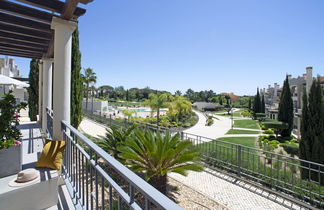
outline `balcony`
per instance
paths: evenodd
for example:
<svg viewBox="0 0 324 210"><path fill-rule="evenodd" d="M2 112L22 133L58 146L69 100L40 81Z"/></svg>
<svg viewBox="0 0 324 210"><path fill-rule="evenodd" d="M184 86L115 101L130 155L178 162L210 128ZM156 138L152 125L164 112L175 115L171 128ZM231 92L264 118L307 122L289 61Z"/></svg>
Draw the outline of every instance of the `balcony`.
<svg viewBox="0 0 324 210"><path fill-rule="evenodd" d="M109 155L81 133L66 122L64 120L61 125L63 138L66 142L66 146L60 178L57 196L58 200L57 204L47 208L51 209L122 209L126 208L137 209L181 209L180 207L141 178ZM23 135L22 139L23 157L23 169L33 166L30 162L30 155L38 157L42 149L44 142L39 124L32 122L28 122L20 125L20 129ZM51 133L51 126L52 118L48 117L47 123L49 134ZM40 200L46 200L49 195L44 195L38 194ZM52 113L48 108L48 116ZM34 191L35 195L41 192Z"/></svg>

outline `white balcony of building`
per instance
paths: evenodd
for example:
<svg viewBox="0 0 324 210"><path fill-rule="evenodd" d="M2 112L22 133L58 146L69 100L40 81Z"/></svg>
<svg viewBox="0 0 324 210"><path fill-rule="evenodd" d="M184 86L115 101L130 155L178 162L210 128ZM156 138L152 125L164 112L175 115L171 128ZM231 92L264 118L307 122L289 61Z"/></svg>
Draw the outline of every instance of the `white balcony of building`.
<svg viewBox="0 0 324 210"><path fill-rule="evenodd" d="M11 56L40 59L39 88L39 122L22 122L19 128L23 134L21 148L21 164L23 169L34 167L46 141L64 141L65 148L61 170L44 169L36 168L36 172L40 177L26 186L13 187L9 184L18 174L14 174L0 178L0 209L81 209L148 209L152 208L165 209L180 209L180 207L145 181L109 155L69 124L70 120L71 62L72 34L77 25L77 18L86 12L84 8L77 7L78 3L87 4L93 0L68 0L64 2L57 0L26 0L22 1L2 0L0 6L0 54Z"/></svg>

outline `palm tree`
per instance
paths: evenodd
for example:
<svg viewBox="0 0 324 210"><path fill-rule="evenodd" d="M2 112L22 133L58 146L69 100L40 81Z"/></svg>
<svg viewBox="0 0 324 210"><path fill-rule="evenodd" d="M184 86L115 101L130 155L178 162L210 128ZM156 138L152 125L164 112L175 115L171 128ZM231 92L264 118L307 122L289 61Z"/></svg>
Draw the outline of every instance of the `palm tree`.
<svg viewBox="0 0 324 210"><path fill-rule="evenodd" d="M176 121L178 122L179 121L184 117L190 113L192 112L192 106L191 102L184 97L179 95L176 95L176 96L172 98L172 102L170 103L169 110L169 114L170 112L171 116L174 116Z"/></svg>
<svg viewBox="0 0 324 210"><path fill-rule="evenodd" d="M149 99L145 100L145 105L149 106L151 108L152 112L155 111L157 112L157 126L159 122L160 109L162 108L165 108L169 106L168 101L169 98L167 94L165 93L158 95L153 93L149 95Z"/></svg>
<svg viewBox="0 0 324 210"><path fill-rule="evenodd" d="M125 109L124 111L123 109L123 114L127 119L128 121L132 118L133 114L134 114L138 113L134 110Z"/></svg>
<svg viewBox="0 0 324 210"><path fill-rule="evenodd" d="M119 157L119 153L120 153L117 148L120 144L123 144L126 140L132 133L135 127L136 126L132 126L128 128L127 129L122 127L120 128L113 126L108 129L106 129L106 136L102 139L98 141L98 145L104 150L114 157L116 159L121 160Z"/></svg>
<svg viewBox="0 0 324 210"><path fill-rule="evenodd" d="M117 149L120 151L119 157L125 160L125 164L129 166L134 172L145 172L145 177L149 183L161 192L166 194L167 176L168 172L174 172L183 175L187 175L187 170L200 171L204 168L199 163L199 153L198 148L193 146L191 141L182 141L179 133L172 136L170 132L166 132L166 135L161 135L159 132L155 133L149 130L145 131L137 128L131 138L127 138L124 144Z"/></svg>
<svg viewBox="0 0 324 210"><path fill-rule="evenodd" d="M85 86L86 104L86 111L88 106L89 90L90 84L95 83L96 83L96 78L97 80L96 73L92 70L94 69L89 68L85 68L87 69L84 69L84 74L82 74L82 76L83 82Z"/></svg>

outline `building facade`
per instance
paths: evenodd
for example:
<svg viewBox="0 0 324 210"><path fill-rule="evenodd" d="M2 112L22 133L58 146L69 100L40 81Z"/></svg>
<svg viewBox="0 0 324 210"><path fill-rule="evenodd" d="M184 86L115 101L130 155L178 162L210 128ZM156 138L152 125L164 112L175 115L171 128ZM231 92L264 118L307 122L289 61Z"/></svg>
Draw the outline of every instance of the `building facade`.
<svg viewBox="0 0 324 210"><path fill-rule="evenodd" d="M3 57L5 58L0 58L0 74L5 76L17 79L21 78L21 75L17 64L16 64L14 59L7 56ZM28 98L28 93L26 88L19 87L12 85L0 85L0 94L8 93L11 89L13 92L13 94L18 102L23 102L21 101L27 102Z"/></svg>
<svg viewBox="0 0 324 210"><path fill-rule="evenodd" d="M302 109L302 100L304 91L307 91L307 95L308 94L314 79L313 74L313 67L306 67L306 73L293 79L292 75L288 75L288 80L291 91L293 103L294 113L294 119L293 132L299 139L300 135L300 125ZM280 97L282 91L282 87L281 87L276 83L274 83L274 86L268 85L268 87L264 93L265 97L266 111L267 117L278 120L278 112Z"/></svg>

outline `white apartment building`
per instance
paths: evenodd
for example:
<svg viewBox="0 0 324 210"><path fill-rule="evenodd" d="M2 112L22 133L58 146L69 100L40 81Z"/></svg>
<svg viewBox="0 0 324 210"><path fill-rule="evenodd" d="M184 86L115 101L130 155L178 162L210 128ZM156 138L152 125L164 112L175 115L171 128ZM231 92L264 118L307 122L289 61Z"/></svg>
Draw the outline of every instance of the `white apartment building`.
<svg viewBox="0 0 324 210"><path fill-rule="evenodd" d="M17 78L21 78L21 75L17 65L14 59L7 56L3 57L5 58L0 58L0 74L5 76L17 79ZM10 89L11 90L12 90L15 97L18 103L19 102L23 101L27 102L28 97L28 93L26 88L19 87L12 85L0 85L0 94L8 93Z"/></svg>
<svg viewBox="0 0 324 210"><path fill-rule="evenodd" d="M309 91L311 87L314 78L312 74L313 67L306 67L306 73L301 76L294 78L290 75L288 75L288 79L291 91L293 103L294 111L294 119L293 132L299 139L300 135L300 121L302 110L302 99L304 90ZM278 119L278 112L280 96L282 91L282 87L276 83L274 83L274 86L269 85L267 91L266 89L265 93L266 113L268 118L274 119Z"/></svg>

